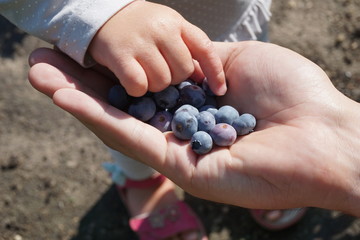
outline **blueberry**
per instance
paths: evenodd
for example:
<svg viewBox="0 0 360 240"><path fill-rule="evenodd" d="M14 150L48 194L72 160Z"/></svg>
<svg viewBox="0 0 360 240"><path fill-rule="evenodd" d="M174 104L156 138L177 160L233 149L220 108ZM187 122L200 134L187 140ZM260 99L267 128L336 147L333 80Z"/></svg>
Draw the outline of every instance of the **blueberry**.
<svg viewBox="0 0 360 240"><path fill-rule="evenodd" d="M210 135L206 132L202 131L197 131L199 132L194 133L191 139L191 147L194 152L200 155L206 154L206 153L210 152L213 146L213 141Z"/></svg>
<svg viewBox="0 0 360 240"><path fill-rule="evenodd" d="M156 128L162 132L170 131L171 129L171 121L173 117L173 116L170 112L166 111L159 111L150 119L148 123Z"/></svg>
<svg viewBox="0 0 360 240"><path fill-rule="evenodd" d="M206 99L204 105L210 105L217 106L217 104L218 106L217 101L215 96L210 96L206 95Z"/></svg>
<svg viewBox="0 0 360 240"><path fill-rule="evenodd" d="M251 132L252 132L256 125L256 120L254 116L248 113L244 113L246 114L243 114L237 118L236 118L232 124L232 125L235 129L237 131L237 135L245 135Z"/></svg>
<svg viewBox="0 0 360 240"><path fill-rule="evenodd" d="M202 88L206 94L206 95L211 96L215 96L215 95L210 88L208 82L208 81L206 77L203 81L201 87L202 85Z"/></svg>
<svg viewBox="0 0 360 240"><path fill-rule="evenodd" d="M226 123L220 123L218 124L217 124L211 129L210 134L215 144L219 146L228 146L232 145L235 141L237 136L236 130L230 125Z"/></svg>
<svg viewBox="0 0 360 240"><path fill-rule="evenodd" d="M156 105L154 101L151 98L147 97L141 97L139 98L135 98L133 102L134 103L131 103L128 109L128 113L134 117L140 120L145 122L152 118L155 114L156 110Z"/></svg>
<svg viewBox="0 0 360 240"><path fill-rule="evenodd" d="M169 109L175 107L179 99L180 94L176 87L172 86L170 86L159 92L154 93L154 99L157 105L158 106L163 109Z"/></svg>
<svg viewBox="0 0 360 240"><path fill-rule="evenodd" d="M186 80L182 82L177 85L177 89L180 90L186 86L191 85L196 85L196 84L193 80L189 79Z"/></svg>
<svg viewBox="0 0 360 240"><path fill-rule="evenodd" d="M198 123L198 131L203 131L208 132L214 127L216 123L214 115L207 111L203 111L196 115L196 116Z"/></svg>
<svg viewBox="0 0 360 240"><path fill-rule="evenodd" d="M215 115L216 123L227 123L231 125L234 120L238 117L239 117L239 113L234 107L227 105L220 107L219 109Z"/></svg>
<svg viewBox="0 0 360 240"><path fill-rule="evenodd" d="M205 105L200 108L199 109L200 113L202 111L207 111L211 113L215 116L215 115L218 110L215 106L211 105Z"/></svg>
<svg viewBox="0 0 360 240"><path fill-rule="evenodd" d="M193 106L189 104L187 104L180 106L175 112L175 114L181 111L186 111L190 113L195 116L198 114L199 114L199 110Z"/></svg>
<svg viewBox="0 0 360 240"><path fill-rule="evenodd" d="M190 140L193 134L197 131L198 125L198 123L196 117L192 114L186 111L180 111L174 115L171 124L171 128L176 137L183 140Z"/></svg>
<svg viewBox="0 0 360 240"><path fill-rule="evenodd" d="M201 107L205 103L206 97L205 93L202 88L196 85L190 85L182 88L180 92L180 98L182 103L185 104L189 104L197 108Z"/></svg>
<svg viewBox="0 0 360 240"><path fill-rule="evenodd" d="M111 105L121 110L124 110L128 104L129 102L129 98L126 92L125 88L120 85L115 85L109 90L108 95L108 100Z"/></svg>

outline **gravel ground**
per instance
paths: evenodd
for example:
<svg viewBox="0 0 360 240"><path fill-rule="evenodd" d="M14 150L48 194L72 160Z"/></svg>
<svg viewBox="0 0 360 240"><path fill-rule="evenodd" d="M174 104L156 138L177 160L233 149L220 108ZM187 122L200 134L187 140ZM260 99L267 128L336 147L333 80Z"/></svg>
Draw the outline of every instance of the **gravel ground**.
<svg viewBox="0 0 360 240"><path fill-rule="evenodd" d="M28 71L27 58L32 49L46 44L19 31L3 19L0 19L0 185L0 240L37 240L41 239L62 240L89 240L136 239L127 226L128 215L104 171L100 169L100 163L111 159L101 142L68 114L53 106L50 100L33 89L26 80ZM322 67L328 74L336 87L349 97L360 102L360 0L274 0L272 8L273 15L270 27L270 38L272 42L292 49L307 57ZM246 209L213 203L194 198L185 194L185 199L199 214L203 220L211 240L245 240L298 239L335 240L360 239L360 219L338 212L312 208L298 224L284 231L274 232L263 230L253 222Z"/></svg>

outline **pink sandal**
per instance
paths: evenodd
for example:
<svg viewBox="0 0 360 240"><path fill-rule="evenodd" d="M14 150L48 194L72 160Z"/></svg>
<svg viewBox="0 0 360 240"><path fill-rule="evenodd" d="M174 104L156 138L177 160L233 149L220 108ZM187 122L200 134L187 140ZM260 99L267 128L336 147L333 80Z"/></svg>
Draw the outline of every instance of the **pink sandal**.
<svg viewBox="0 0 360 240"><path fill-rule="evenodd" d="M129 222L131 228L138 236L142 240L157 240L164 239L171 236L174 236L179 233L192 230L199 230L199 239L203 239L205 235L204 227L190 207L184 202L179 200L176 203L166 206L159 210L148 214L144 214L131 218ZM124 186L117 185L118 192L124 201L125 199L126 189L130 187L135 188L145 188L162 184L166 179L166 177L160 174L156 176L142 181L134 181L127 178Z"/></svg>
<svg viewBox="0 0 360 240"><path fill-rule="evenodd" d="M268 210L254 209L250 210L250 213L254 220L260 225L265 228L269 230L281 230L289 227L297 223L304 215L307 209L305 208L296 208L292 209L272 210Z"/></svg>

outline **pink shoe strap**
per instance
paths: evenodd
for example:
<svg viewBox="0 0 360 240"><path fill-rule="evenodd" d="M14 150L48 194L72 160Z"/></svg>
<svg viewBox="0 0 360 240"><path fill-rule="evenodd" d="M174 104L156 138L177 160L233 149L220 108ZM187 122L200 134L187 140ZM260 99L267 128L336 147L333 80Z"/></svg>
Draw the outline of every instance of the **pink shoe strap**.
<svg viewBox="0 0 360 240"><path fill-rule="evenodd" d="M176 203L152 213L146 217L132 218L130 221L130 226L134 232L136 232L141 240L153 240L164 239L171 236L175 235L179 233L191 230L195 230L199 231L199 235L204 233L204 229L197 217L192 210L187 204L182 201L175 202Z"/></svg>

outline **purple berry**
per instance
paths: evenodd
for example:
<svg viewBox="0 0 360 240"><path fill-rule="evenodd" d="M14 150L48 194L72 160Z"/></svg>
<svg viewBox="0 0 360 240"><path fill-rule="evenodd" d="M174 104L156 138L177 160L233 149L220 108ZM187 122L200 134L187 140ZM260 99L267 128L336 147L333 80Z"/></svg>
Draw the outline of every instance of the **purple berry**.
<svg viewBox="0 0 360 240"><path fill-rule="evenodd" d="M108 95L108 100L111 105L121 110L124 110L128 104L129 102L129 98L124 87L120 85L115 85L109 90Z"/></svg>
<svg viewBox="0 0 360 240"><path fill-rule="evenodd" d="M215 144L219 146L228 146L232 145L235 141L237 137L237 134L235 129L230 125L226 123L219 123L214 126L210 132L210 136L211 136Z"/></svg>
<svg viewBox="0 0 360 240"><path fill-rule="evenodd" d="M186 111L180 111L174 115L171 124L171 128L176 137L183 140L190 140L193 134L197 131L198 125L198 123L196 117L190 113Z"/></svg>
<svg viewBox="0 0 360 240"><path fill-rule="evenodd" d="M148 123L156 128L162 132L170 131L171 129L171 123L173 116L170 112L166 111L162 111L158 112L150 119Z"/></svg>
<svg viewBox="0 0 360 240"><path fill-rule="evenodd" d="M251 132L252 132L256 125L256 120L254 116L250 114L246 113L244 114L243 114L237 118L236 118L232 124L232 125L235 129L237 131L237 135L245 135Z"/></svg>
<svg viewBox="0 0 360 240"><path fill-rule="evenodd" d="M239 117L239 113L234 107L227 105L220 107L219 109L215 115L216 123L226 123L231 125L236 118Z"/></svg>
<svg viewBox="0 0 360 240"><path fill-rule="evenodd" d="M182 103L185 104L189 104L197 108L198 108L204 105L206 98L205 92L204 92L202 88L196 85L190 85L182 88L180 92L180 98Z"/></svg>
<svg viewBox="0 0 360 240"><path fill-rule="evenodd" d="M206 154L206 153L210 152L213 146L213 141L210 135L206 132L202 131L197 131L199 132L194 133L191 139L191 147L194 152L200 155Z"/></svg>
<svg viewBox="0 0 360 240"><path fill-rule="evenodd" d="M196 116L198 123L198 131L201 131L210 132L210 130L214 127L216 123L214 115L207 111L203 111L196 115Z"/></svg>
<svg viewBox="0 0 360 240"><path fill-rule="evenodd" d="M159 92L154 93L154 99L157 105L158 106L163 109L170 109L174 107L177 103L179 99L180 94L176 87L172 86L170 86Z"/></svg>
<svg viewBox="0 0 360 240"><path fill-rule="evenodd" d="M156 105L155 103L151 98L147 97L141 97L139 98L135 98L132 104L129 105L128 112L129 114L138 119L145 122L152 118L155 114L156 110Z"/></svg>

